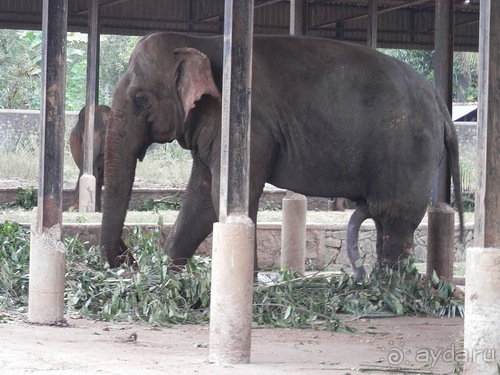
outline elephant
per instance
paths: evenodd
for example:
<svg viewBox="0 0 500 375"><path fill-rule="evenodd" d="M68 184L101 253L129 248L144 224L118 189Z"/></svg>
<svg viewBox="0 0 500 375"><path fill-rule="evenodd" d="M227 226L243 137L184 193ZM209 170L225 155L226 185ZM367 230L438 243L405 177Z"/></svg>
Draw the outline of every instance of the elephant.
<svg viewBox="0 0 500 375"><path fill-rule="evenodd" d="M105 105L100 105L95 108L93 147L93 174L96 179L96 210L101 212L101 193L104 182L104 152L106 132L111 108ZM85 130L85 106L79 111L78 121L72 131L69 139L71 152L74 160L80 171L75 190L73 202L70 208L77 210L79 207L79 182L83 172L83 141Z"/></svg>
<svg viewBox="0 0 500 375"><path fill-rule="evenodd" d="M456 195L461 226L463 222L458 161L458 144L456 131L443 101L431 85L407 64L367 47L319 38L257 35L253 39L251 98L249 193L248 216L256 223L259 198L266 183L309 196L348 198L362 206L375 221L379 232L378 262L394 267L413 250L413 233L426 213L434 178L445 153ZM201 242L210 234L219 214L223 49L223 36L201 37L165 32L148 35L140 41L131 56L128 69L114 91L105 150L105 193L100 239L101 254L112 266L135 263L133 256L122 244L121 236L138 160L142 161L149 146L155 142L162 143L176 141L192 153L193 165L180 211L164 246L165 252L175 264L182 264L193 255Z"/></svg>

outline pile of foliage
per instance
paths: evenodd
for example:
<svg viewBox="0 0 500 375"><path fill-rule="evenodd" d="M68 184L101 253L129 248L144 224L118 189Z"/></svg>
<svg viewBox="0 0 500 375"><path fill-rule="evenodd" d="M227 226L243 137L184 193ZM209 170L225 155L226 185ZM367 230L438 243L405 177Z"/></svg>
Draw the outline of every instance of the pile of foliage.
<svg viewBox="0 0 500 375"><path fill-rule="evenodd" d="M102 263L96 246L86 250L86 245L74 238L66 238L65 243L67 248L66 301L67 313L103 320L127 320L142 321L158 325L207 322L209 318L211 262L208 258L194 257L183 271L172 271L159 243L159 229L142 235L137 227L129 237L129 245L137 259L137 269L133 270L125 266L113 269ZM463 300L455 295L454 285L435 276L427 280L421 278L410 258L398 271L375 268L365 282L357 283L346 271L336 274L299 277L288 271L280 271L263 282L255 283L253 300L254 324L281 327L297 327L336 330L346 328L338 315L344 313L353 314L357 317L368 316L415 314L420 315L432 314L454 316L458 313L463 316ZM29 247L29 230L5 221L0 227L0 308L24 310L27 304Z"/></svg>
<svg viewBox="0 0 500 375"><path fill-rule="evenodd" d="M38 198L38 193L37 189L32 188L22 189L24 188L19 188L15 198L12 202L2 205L0 205L0 209L9 209L20 208L26 210L31 210L37 206Z"/></svg>
<svg viewBox="0 0 500 375"><path fill-rule="evenodd" d="M161 210L179 210L181 203L181 198L176 194L158 199L151 199L153 198L143 200L132 209L135 211L150 211L157 212Z"/></svg>

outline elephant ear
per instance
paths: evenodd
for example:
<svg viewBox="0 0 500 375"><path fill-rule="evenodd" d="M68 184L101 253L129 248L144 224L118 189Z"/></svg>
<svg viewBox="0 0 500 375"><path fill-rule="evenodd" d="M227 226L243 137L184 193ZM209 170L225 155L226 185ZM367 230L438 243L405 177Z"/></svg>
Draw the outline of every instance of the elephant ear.
<svg viewBox="0 0 500 375"><path fill-rule="evenodd" d="M207 56L198 50L193 48L179 48L174 50L176 61L176 65L175 80L177 87L183 106L185 116L183 120L186 120L191 109L195 107L196 103L204 95L210 95L216 98L220 98L221 94L215 83L212 72L210 62Z"/></svg>

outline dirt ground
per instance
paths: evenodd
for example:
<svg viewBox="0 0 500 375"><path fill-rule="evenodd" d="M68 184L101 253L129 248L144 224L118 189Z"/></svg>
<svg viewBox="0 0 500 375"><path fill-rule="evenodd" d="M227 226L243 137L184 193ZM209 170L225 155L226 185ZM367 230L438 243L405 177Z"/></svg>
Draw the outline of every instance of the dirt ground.
<svg viewBox="0 0 500 375"><path fill-rule="evenodd" d="M463 320L459 318L428 318L402 317L392 318L351 320L348 325L356 329L356 333L316 331L312 330L256 328L252 330L251 364L225 365L208 363L209 326L185 325L172 328L154 328L141 324L103 322L67 317L68 327L30 325L22 315L4 313L4 323L0 325L0 375L32 374L142 374L229 374L233 375L262 374L337 374L341 375L370 374L453 374L455 367L454 354L460 349L463 336Z"/></svg>

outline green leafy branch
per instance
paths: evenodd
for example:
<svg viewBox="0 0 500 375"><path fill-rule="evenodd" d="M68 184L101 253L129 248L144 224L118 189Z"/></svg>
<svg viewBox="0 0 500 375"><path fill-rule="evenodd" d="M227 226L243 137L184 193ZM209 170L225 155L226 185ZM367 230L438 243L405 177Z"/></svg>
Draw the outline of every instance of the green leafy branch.
<svg viewBox="0 0 500 375"><path fill-rule="evenodd" d="M66 292L65 296L67 312L95 319L141 321L157 325L166 325L190 323L206 323L209 318L211 262L209 258L195 257L190 260L185 268L178 271L172 270L160 244L160 223L155 230L142 233L139 227L135 227L127 240L129 248L137 257L137 270L124 266L112 269L102 262L97 248L83 243L74 238L65 239L67 254ZM261 273L261 281L254 285L253 306L254 325L259 326L291 327L333 330L350 330L341 318L350 313L355 318L402 315L407 314L418 315L463 316L463 299L453 284L434 275L428 279L423 278L416 269L412 258L404 262L395 270L375 266L370 275L361 283L356 282L345 269L338 273L316 273L302 278L287 270L266 274ZM27 304L29 252L29 238L28 229L6 222L0 225L0 308L24 309Z"/></svg>

